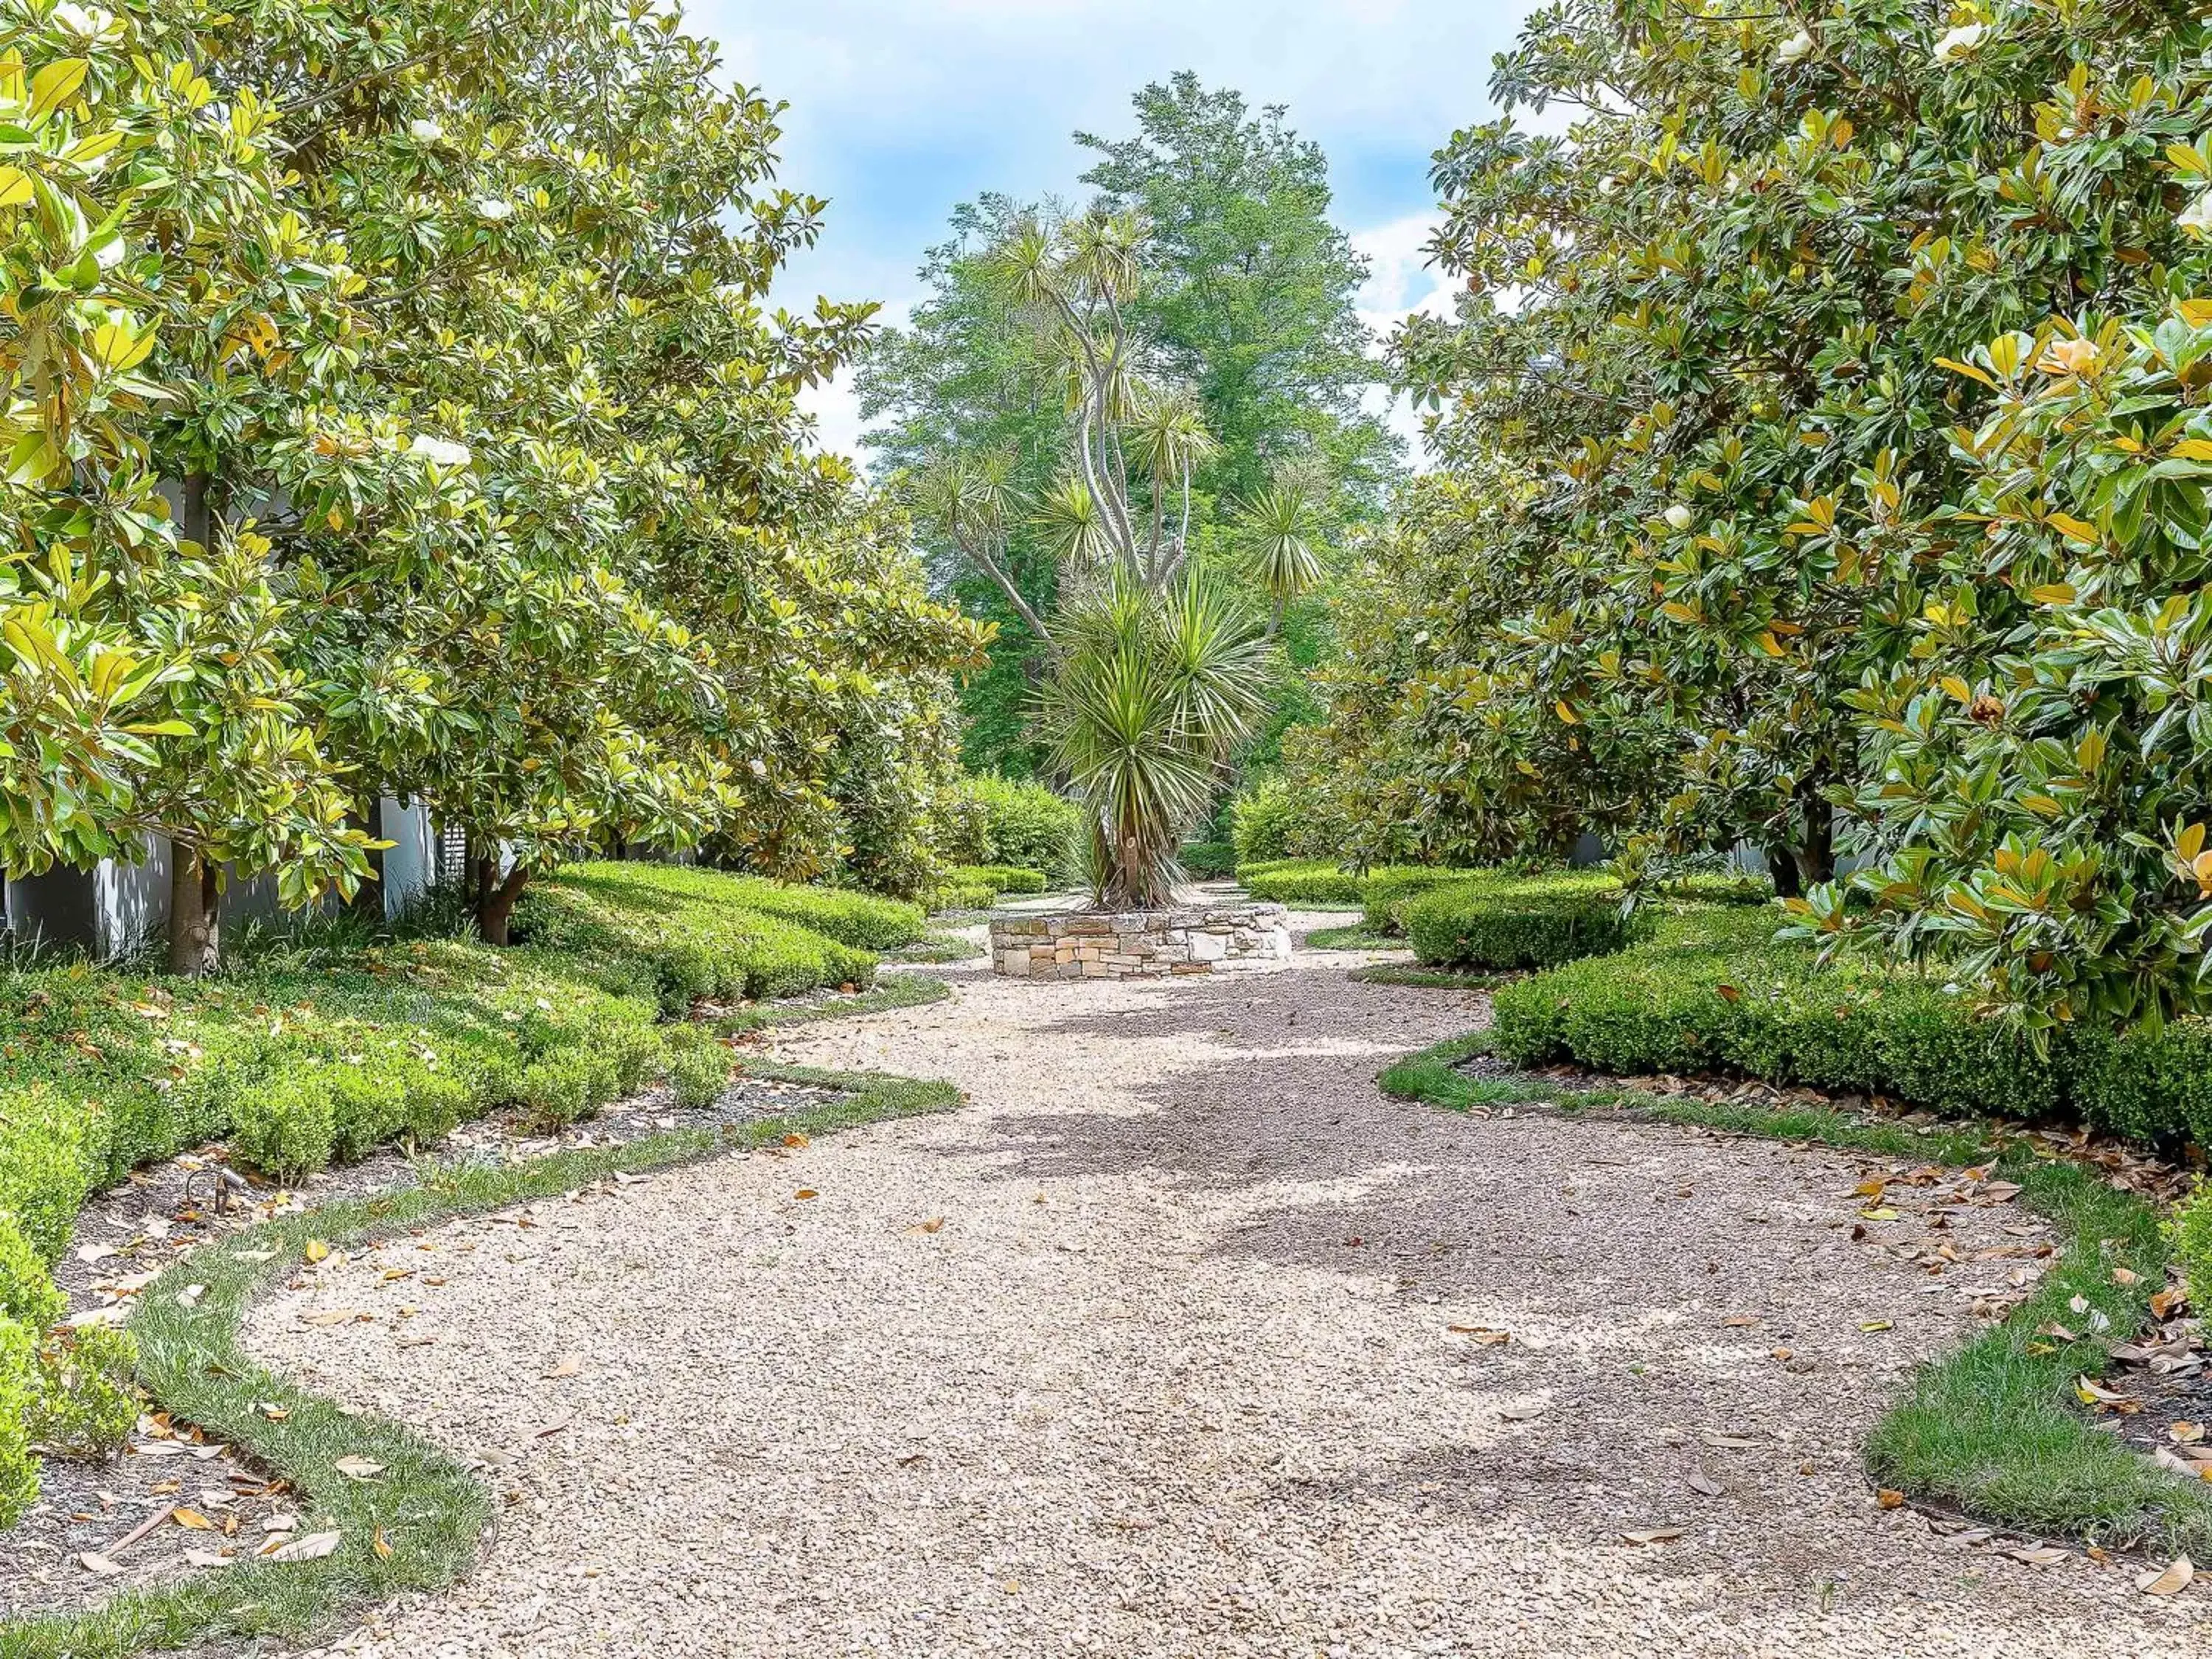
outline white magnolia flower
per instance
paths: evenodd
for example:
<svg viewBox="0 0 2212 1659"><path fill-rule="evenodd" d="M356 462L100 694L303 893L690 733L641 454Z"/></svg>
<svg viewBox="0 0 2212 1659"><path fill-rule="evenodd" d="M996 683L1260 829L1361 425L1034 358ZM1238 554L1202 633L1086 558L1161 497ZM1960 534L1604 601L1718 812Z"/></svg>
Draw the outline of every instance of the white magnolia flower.
<svg viewBox="0 0 2212 1659"><path fill-rule="evenodd" d="M2212 190L2208 190L2196 198L2178 218L2177 224L2183 229L2201 236L2212 235Z"/></svg>
<svg viewBox="0 0 2212 1659"><path fill-rule="evenodd" d="M442 125L434 118L418 118L410 122L409 131L413 137L424 143L435 143L444 137Z"/></svg>
<svg viewBox="0 0 2212 1659"><path fill-rule="evenodd" d="M483 218L495 222L503 221L511 216L514 208L511 203L502 198L486 198L479 199L475 204L477 213Z"/></svg>
<svg viewBox="0 0 2212 1659"><path fill-rule="evenodd" d="M749 760L749 768L753 776L757 779L766 779L769 769L764 761L757 757Z"/></svg>
<svg viewBox="0 0 2212 1659"><path fill-rule="evenodd" d="M417 434L409 447L409 453L426 459L441 466L457 467L467 465L473 457L471 452L466 445L424 434Z"/></svg>
<svg viewBox="0 0 2212 1659"><path fill-rule="evenodd" d="M100 39L114 28L116 21L112 14L98 7L87 7L74 3L74 0L64 0L64 3L57 6L52 15L53 21L70 33L88 40Z"/></svg>
<svg viewBox="0 0 2212 1659"><path fill-rule="evenodd" d="M1990 32L1990 27L1985 23L1975 22L1953 27L1938 40L1932 52L1934 61L1939 64L1955 63L1972 54Z"/></svg>
<svg viewBox="0 0 2212 1659"><path fill-rule="evenodd" d="M1809 56L1814 49L1815 42L1808 31L1801 28L1796 33L1782 42L1778 48L1775 56L1777 63L1786 65L1796 63Z"/></svg>
<svg viewBox="0 0 2212 1659"><path fill-rule="evenodd" d="M1663 515L1666 522L1677 532L1686 532L1690 528L1693 520L1692 513L1686 505L1677 503L1669 507Z"/></svg>

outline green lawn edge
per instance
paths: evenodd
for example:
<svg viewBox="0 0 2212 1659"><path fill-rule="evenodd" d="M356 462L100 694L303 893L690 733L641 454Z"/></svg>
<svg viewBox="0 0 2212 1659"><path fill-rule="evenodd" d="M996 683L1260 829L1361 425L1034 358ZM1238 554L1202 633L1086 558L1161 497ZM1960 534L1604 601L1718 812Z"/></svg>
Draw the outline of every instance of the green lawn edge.
<svg viewBox="0 0 2212 1659"><path fill-rule="evenodd" d="M95 1608L0 1623L0 1659L114 1659L214 1638L310 1636L348 1611L400 1594L447 1589L469 1571L492 1512L490 1492L464 1465L401 1425L341 1407L254 1364L237 1346L243 1319L255 1296L302 1262L310 1240L337 1248L405 1229L573 1191L618 1173L635 1174L781 1142L790 1134L819 1135L957 1107L961 1097L952 1085L787 1065L748 1056L739 1063L744 1075L838 1089L839 1097L812 1108L722 1130L663 1133L617 1147L574 1149L514 1165L440 1164L426 1168L416 1184L264 1224L194 1253L148 1286L129 1326L141 1344L140 1379L164 1410L247 1453L294 1484L303 1518L298 1536L336 1530L343 1541L324 1559L283 1564L252 1561L115 1598ZM374 1480L353 1480L335 1468L345 1457L363 1457L385 1467Z"/></svg>
<svg viewBox="0 0 2212 1659"><path fill-rule="evenodd" d="M1397 1060L1377 1079L1385 1095L1451 1109L1505 1104L1538 1104L1574 1117L1601 1115L1818 1145L1960 1167L1986 1164L2023 1188L2018 1201L2053 1223L2063 1242L2060 1255L2033 1295L1954 1352L1918 1369L1906 1391L1871 1430L1863 1452L1866 1472L1876 1486L2009 1531L2159 1554L2212 1555L2212 1489L2163 1468L2095 1425L2076 1401L2076 1377L2102 1377L2112 1365L2110 1349L2151 1325L2150 1295L2166 1282L2169 1251L2154 1207L2081 1166L1972 1122L1922 1126L1809 1105L1709 1102L1623 1090L1570 1092L1540 1077L1470 1078L1455 1066L1491 1048L1488 1034L1477 1031ZM2043 1334L2054 1326L2075 1334L2073 1340Z"/></svg>
<svg viewBox="0 0 2212 1659"><path fill-rule="evenodd" d="M722 1036L740 1035L771 1027L813 1023L829 1019L854 1017L930 1005L951 996L951 986L941 977L913 971L901 971L884 975L872 988L815 1006L769 1005L736 1010L714 1017L702 1022Z"/></svg>

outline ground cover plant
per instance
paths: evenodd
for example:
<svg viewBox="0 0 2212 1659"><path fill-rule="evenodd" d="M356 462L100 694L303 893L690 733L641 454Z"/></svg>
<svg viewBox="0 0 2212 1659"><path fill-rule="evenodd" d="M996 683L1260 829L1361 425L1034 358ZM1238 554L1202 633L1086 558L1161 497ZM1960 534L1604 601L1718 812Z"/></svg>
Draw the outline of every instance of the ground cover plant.
<svg viewBox="0 0 2212 1659"><path fill-rule="evenodd" d="M182 979L97 968L82 961L0 974L0 1389L18 1408L0 1413L0 1524L28 1497L28 1422L43 1414L47 1443L111 1442L112 1379L130 1369L128 1353L48 1331L61 1310L50 1276L85 1200L143 1164L210 1141L227 1141L237 1164L291 1180L394 1143L434 1144L463 1121L512 1105L547 1127L574 1121L659 1074L695 1096L709 1087L715 1060L663 1022L708 995L729 1002L872 984L877 957L843 939L919 942L926 925L918 906L672 866L576 866L529 893L523 912L531 942L501 951L463 937L404 937L336 948L276 938L219 976ZM901 996L939 985L902 979Z"/></svg>
<svg viewBox="0 0 2212 1659"><path fill-rule="evenodd" d="M1393 1064L1379 1079L1386 1093L1455 1110L1536 1104L1573 1115L1609 1115L1854 1150L1924 1164L1981 1168L2019 1185L2021 1202L2053 1222L2063 1242L2062 1255L2033 1294L1959 1351L1919 1370L1905 1396L1876 1425L1863 1451L1869 1473L1879 1487L2039 1538L2065 1536L2114 1547L2200 1557L2212 1546L2212 1491L2201 1480L2169 1472L2096 1425L2079 1385L2106 1376L2114 1363L2112 1349L2154 1322L2154 1297L2164 1291L2175 1250L2150 1203L2112 1184L2100 1170L2069 1160L1988 1121L1913 1121L1807 1101L1762 1103L1654 1093L1622 1086L1567 1090L1540 1076L1468 1076L1461 1063L1493 1050L1494 1035L1480 1031Z"/></svg>
<svg viewBox="0 0 2212 1659"><path fill-rule="evenodd" d="M819 1106L726 1129L660 1133L617 1146L572 1150L517 1165L427 1165L414 1186L278 1220L232 1237L170 1269L144 1293L131 1327L142 1348L141 1377L162 1406L251 1454L288 1480L301 1497L302 1539L329 1538L329 1553L272 1563L253 1559L172 1585L121 1596L92 1612L0 1624L0 1650L13 1659L112 1659L216 1638L307 1637L348 1607L451 1584L474 1562L493 1508L490 1492L463 1465L405 1428L318 1396L256 1365L237 1348L237 1330L251 1299L269 1283L321 1251L470 1213L586 1188L617 1173L634 1174L738 1148L761 1146L957 1105L957 1091L946 1085L786 1066L749 1058L738 1063L750 1074L838 1090ZM373 1480L346 1474L356 1458L378 1467ZM719 1073L726 1085L731 1066L725 1049Z"/></svg>

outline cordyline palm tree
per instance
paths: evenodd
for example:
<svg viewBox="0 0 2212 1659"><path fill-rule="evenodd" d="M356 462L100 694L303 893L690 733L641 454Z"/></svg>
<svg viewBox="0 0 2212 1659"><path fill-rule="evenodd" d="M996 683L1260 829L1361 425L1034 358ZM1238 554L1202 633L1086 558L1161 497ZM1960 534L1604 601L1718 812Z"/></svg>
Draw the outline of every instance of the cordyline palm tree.
<svg viewBox="0 0 2212 1659"><path fill-rule="evenodd" d="M949 452L928 463L915 478L918 509L994 582L1053 658L1041 706L1055 761L1085 805L1094 896L1103 904L1152 906L1170 902L1181 877L1175 854L1184 834L1203 817L1227 758L1257 727L1269 693L1273 629L1188 562L1193 488L1197 471L1218 448L1189 392L1146 380L1124 322L1141 277L1146 228L1136 215L1095 212L1061 224L1022 223L994 250L989 259L1009 298L1032 319L1065 373L1071 453L1066 473L1032 501L1013 490L1014 458ZM1025 523L1056 562L1060 604L1048 622L1012 577L1010 539ZM1303 553L1281 552L1282 582L1261 573L1271 592L1292 595L1307 585ZM1304 534L1303 508L1287 518L1294 539Z"/></svg>

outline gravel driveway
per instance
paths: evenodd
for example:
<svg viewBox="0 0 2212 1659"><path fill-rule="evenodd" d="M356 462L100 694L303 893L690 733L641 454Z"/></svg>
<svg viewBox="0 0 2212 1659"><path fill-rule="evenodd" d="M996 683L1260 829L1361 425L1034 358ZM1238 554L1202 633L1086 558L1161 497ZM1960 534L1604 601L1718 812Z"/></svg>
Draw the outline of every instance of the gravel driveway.
<svg viewBox="0 0 2212 1659"><path fill-rule="evenodd" d="M2135 1591L2133 1565L2028 1565L1876 1507L1856 1461L1862 1436L1911 1365L1961 1339L1967 1297L1881 1247L1916 1236L1911 1215L1855 1243L1856 1161L1664 1129L1524 1116L1480 1122L1382 1099L1371 1080L1388 1059L1476 1023L1470 995L1348 984L1350 957L1304 952L1287 972L1150 986L1006 982L958 970L953 1002L813 1030L780 1045L787 1058L952 1079L974 1095L963 1111L674 1172L585 1203L539 1206L528 1228L478 1220L398 1241L262 1306L247 1333L253 1350L347 1400L405 1419L486 1463L507 1503L495 1549L458 1591L387 1607L321 1651L411 1659L629 1656L2182 1656L2212 1635L2203 1591L2159 1602ZM1960 1253L2020 1244L2024 1218L1997 1207L1957 1222ZM302 1316L341 1306L380 1310L378 1322L315 1328ZM435 1260L440 1285L382 1277ZM1680 1528L1680 1539L1638 1546L1620 1534Z"/></svg>

